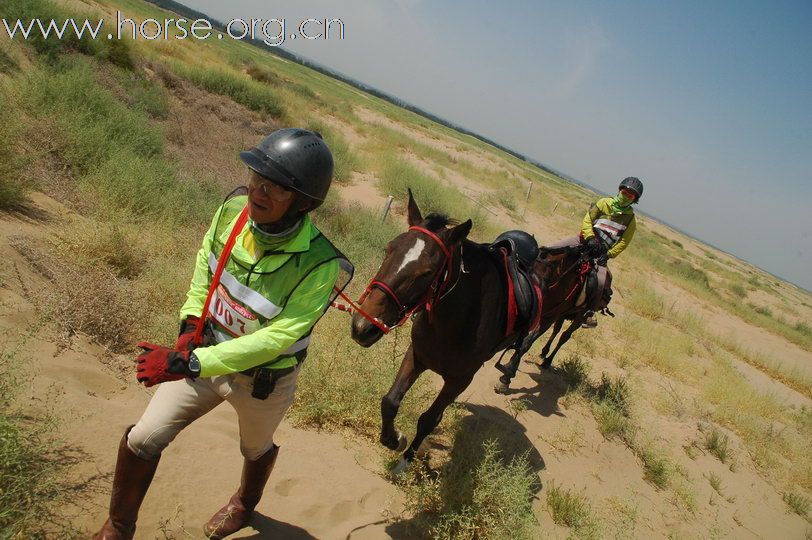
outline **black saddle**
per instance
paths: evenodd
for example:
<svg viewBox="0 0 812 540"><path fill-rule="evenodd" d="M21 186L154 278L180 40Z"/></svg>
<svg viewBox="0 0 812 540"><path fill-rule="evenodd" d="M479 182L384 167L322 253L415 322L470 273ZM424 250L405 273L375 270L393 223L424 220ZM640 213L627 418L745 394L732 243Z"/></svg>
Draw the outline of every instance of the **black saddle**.
<svg viewBox="0 0 812 540"><path fill-rule="evenodd" d="M534 237L527 232L516 230L501 233L497 238L488 248L494 253L499 255L501 250L505 251L507 259L507 279L511 280L513 284L515 301L518 309L518 326L528 327L536 318L537 313L540 308L539 301L533 283L537 281L533 274L533 266L539 254L539 247Z"/></svg>
<svg viewBox="0 0 812 540"><path fill-rule="evenodd" d="M507 250L509 255L513 256L526 272L531 270L539 254L539 247L535 238L530 234L524 231L518 230L511 230L500 234L493 243L488 247L497 252L499 247L503 247Z"/></svg>

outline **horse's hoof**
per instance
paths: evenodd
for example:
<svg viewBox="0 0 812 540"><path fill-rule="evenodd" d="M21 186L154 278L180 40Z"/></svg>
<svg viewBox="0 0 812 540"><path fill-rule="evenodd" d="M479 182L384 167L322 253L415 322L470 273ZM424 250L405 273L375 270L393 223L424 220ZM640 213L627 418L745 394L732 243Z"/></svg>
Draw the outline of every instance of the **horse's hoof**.
<svg viewBox="0 0 812 540"><path fill-rule="evenodd" d="M397 430L397 438L398 442L395 451L400 453L406 449L408 443L408 439L404 434Z"/></svg>
<svg viewBox="0 0 812 540"><path fill-rule="evenodd" d="M499 381L494 386L494 391L499 394L505 394L507 393L509 389L509 385Z"/></svg>
<svg viewBox="0 0 812 540"><path fill-rule="evenodd" d="M409 468L410 462L403 457L401 457L392 469L390 473L394 476L399 476L405 472Z"/></svg>

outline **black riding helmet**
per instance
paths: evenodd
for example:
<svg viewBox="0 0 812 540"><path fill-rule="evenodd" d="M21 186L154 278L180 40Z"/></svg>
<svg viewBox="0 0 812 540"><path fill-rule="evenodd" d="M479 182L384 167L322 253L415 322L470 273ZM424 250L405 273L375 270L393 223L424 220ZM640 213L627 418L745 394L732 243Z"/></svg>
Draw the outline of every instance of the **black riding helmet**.
<svg viewBox="0 0 812 540"><path fill-rule="evenodd" d="M311 210L321 205L324 201L330 187L334 166L333 157L327 145L319 133L297 128L285 128L273 132L252 149L240 153L240 158L252 170L261 176L275 183L293 190L315 200Z"/></svg>
<svg viewBox="0 0 812 540"><path fill-rule="evenodd" d="M634 202L639 202L640 199L643 193L643 185L639 178L635 177L628 177L620 182L618 189L625 188L635 192L637 196Z"/></svg>

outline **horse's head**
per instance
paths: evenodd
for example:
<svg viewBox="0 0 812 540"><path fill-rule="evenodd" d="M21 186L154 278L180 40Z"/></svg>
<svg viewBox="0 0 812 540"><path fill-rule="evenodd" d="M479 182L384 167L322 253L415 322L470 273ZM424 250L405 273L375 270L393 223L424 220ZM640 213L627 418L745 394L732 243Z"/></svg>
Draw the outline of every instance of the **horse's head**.
<svg viewBox="0 0 812 540"><path fill-rule="evenodd" d="M450 274L454 250L471 230L472 223L470 219L456 226L447 217L432 213L424 219L409 189L408 216L409 229L392 240L387 244L383 261L378 271L360 300L360 311L354 313L352 319L352 338L363 347L370 347L386 332L404 322L413 313L425 305L442 284L444 278Z"/></svg>

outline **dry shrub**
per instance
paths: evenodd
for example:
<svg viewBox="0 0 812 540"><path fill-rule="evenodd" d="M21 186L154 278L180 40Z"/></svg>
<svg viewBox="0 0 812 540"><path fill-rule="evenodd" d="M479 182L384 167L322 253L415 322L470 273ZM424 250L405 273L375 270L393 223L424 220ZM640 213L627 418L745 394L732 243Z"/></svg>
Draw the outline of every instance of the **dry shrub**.
<svg viewBox="0 0 812 540"><path fill-rule="evenodd" d="M107 268L89 265L67 265L61 264L55 272L53 297L46 300L46 311L68 340L79 331L86 334L115 352L130 352L140 321L139 315L146 312L145 302L135 294L134 284L129 280L118 277Z"/></svg>
<svg viewBox="0 0 812 540"><path fill-rule="evenodd" d="M117 276L110 266L77 253L68 252L60 255L59 248L66 246L59 244L42 246L26 238L14 237L11 244L26 260L33 270L51 282L52 287L40 288L33 292L33 301L46 318L54 322L61 333L62 344L67 345L75 334L82 332L115 352L127 352L131 350L134 336L143 323L140 316L146 312L143 297L136 294L136 287L131 280Z"/></svg>
<svg viewBox="0 0 812 540"><path fill-rule="evenodd" d="M61 246L63 252L78 255L93 266L106 266L118 278L134 279L140 275L143 269L147 249L141 246L142 232L134 227L127 228L119 224L103 224L96 222L91 222L84 224L80 224L70 231Z"/></svg>

